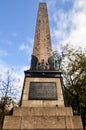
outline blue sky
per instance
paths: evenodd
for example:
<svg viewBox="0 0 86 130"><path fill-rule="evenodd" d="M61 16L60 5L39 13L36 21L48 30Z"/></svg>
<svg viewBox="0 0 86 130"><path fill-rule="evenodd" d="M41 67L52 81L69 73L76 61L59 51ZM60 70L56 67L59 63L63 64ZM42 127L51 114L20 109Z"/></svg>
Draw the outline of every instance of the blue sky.
<svg viewBox="0 0 86 130"><path fill-rule="evenodd" d="M16 77L19 76L22 80L23 75L23 71L30 66L30 60L32 52L33 47L33 43L35 31L37 15L38 8L39 2L46 2L48 7L49 20L50 24L51 37L52 41L53 49L57 49L60 44L60 43L64 44L69 42L74 45L79 46L85 47L86 45L86 0L0 0L0 74L4 73L7 69L14 68L15 73Z"/></svg>
<svg viewBox="0 0 86 130"><path fill-rule="evenodd" d="M30 49L32 49L32 47L31 43L28 42L33 39L34 35L34 33L36 21L37 8L38 2L34 2L34 0L30 2L31 1L25 0L13 0L15 1L9 0L2 0L4 1L0 1L0 55L2 61L11 66L15 66L16 65L20 66L29 64L28 61L28 57L25 55L29 53L30 52L25 52L30 50L21 51L23 50L18 48L22 45L24 44L30 46ZM25 58L27 57L27 59Z"/></svg>
<svg viewBox="0 0 86 130"><path fill-rule="evenodd" d="M3 0L4 1L0 1L0 57L1 57L0 59L8 65L11 66L20 66L20 67L25 65L29 65L28 60L28 59L31 54L32 49L33 45L33 42L32 42L34 38L36 23L37 15L39 0ZM57 9L62 8L66 11L70 8L72 4L69 2L69 4L67 4L68 2L64 3L59 1L57 3L54 0L53 4L56 4L57 8ZM49 11L52 13L50 14L49 12L49 15L50 17L53 12L51 11L52 9L50 6ZM51 21L50 20L52 28L54 25L55 24ZM48 2L53 2L50 0L50 1L48 0ZM47 0L46 1L47 3Z"/></svg>

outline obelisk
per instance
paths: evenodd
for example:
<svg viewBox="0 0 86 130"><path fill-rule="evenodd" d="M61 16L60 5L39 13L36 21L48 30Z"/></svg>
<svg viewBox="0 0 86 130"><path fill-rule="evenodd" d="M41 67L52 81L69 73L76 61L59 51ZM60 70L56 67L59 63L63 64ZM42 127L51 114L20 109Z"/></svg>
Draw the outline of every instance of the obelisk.
<svg viewBox="0 0 86 130"><path fill-rule="evenodd" d="M54 54L52 52L51 39L49 26L48 15L46 3L41 3L43 4L39 4L39 7L37 20L36 29L34 41L33 55L37 57L38 59L39 64L43 59L44 59L47 64L48 62L48 58Z"/></svg>
<svg viewBox="0 0 86 130"><path fill-rule="evenodd" d="M40 3L39 6L37 19L36 28L34 42L34 44L32 58L32 62L31 69L41 69L41 66L42 62L44 63L46 68L49 69L50 67L50 71L52 68L54 71L54 64L53 57L52 57L53 55L51 41L50 30L49 25L48 14L47 7L46 3ZM49 65L49 62L51 64ZM53 64L52 66L50 66L52 64Z"/></svg>
<svg viewBox="0 0 86 130"><path fill-rule="evenodd" d="M40 3L39 5L36 29L34 41L34 45L32 54L31 65L30 69L25 71L25 75L22 93L21 99L21 103L20 107L14 108L12 116L6 116L4 121L3 130L83 130L80 116L73 116L73 113L71 107L65 107L63 94L62 85L62 78L60 70L56 71L55 64L52 49L51 42L51 38L50 34L48 16L47 7L46 3Z"/></svg>

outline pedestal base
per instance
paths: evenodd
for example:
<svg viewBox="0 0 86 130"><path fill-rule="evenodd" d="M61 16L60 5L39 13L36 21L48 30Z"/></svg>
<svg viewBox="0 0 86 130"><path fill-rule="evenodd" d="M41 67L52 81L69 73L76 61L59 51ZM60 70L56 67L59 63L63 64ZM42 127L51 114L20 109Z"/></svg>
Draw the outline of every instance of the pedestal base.
<svg viewBox="0 0 86 130"><path fill-rule="evenodd" d="M14 108L13 116L6 116L4 122L3 129L6 130L83 130L82 125L81 118L78 116L73 116L72 111L72 109L68 107L49 107L51 108L46 107L42 108L44 107L32 107L26 108L28 107L22 107L20 108Z"/></svg>

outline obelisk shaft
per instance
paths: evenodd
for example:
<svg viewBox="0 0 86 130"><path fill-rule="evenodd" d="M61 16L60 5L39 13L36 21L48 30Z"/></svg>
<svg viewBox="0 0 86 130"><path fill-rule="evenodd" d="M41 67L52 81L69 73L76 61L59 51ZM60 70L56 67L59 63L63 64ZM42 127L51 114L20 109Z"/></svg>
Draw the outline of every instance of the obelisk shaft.
<svg viewBox="0 0 86 130"><path fill-rule="evenodd" d="M45 63L48 63L48 58L52 56L53 55L52 50L51 43L51 39L49 25L48 16L47 7L46 3L40 3L39 6L37 21L36 28L35 36L34 41L33 55L38 58L38 63L42 63L41 62L43 59Z"/></svg>

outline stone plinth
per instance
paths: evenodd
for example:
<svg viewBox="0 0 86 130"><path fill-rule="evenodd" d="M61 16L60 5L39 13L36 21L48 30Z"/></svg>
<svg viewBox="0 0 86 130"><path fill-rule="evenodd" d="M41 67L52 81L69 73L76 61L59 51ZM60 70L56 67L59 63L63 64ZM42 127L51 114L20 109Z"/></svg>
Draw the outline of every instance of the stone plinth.
<svg viewBox="0 0 86 130"><path fill-rule="evenodd" d="M72 111L72 109L67 107L49 107L51 108L47 107L46 108L40 107L34 107L28 108L22 107L20 108L14 108L13 116L7 116L5 117L3 129L6 130L50 130L48 129L53 130L83 130L81 120L82 119L78 116L73 116Z"/></svg>
<svg viewBox="0 0 86 130"><path fill-rule="evenodd" d="M59 77L50 78L52 77L48 78L47 77L45 78L46 77L41 78L37 77L33 78L35 77L27 77L29 76L25 77L25 82L23 87L24 91L23 89L22 101L21 106L24 107L53 107L57 106L60 107L64 107L64 101L62 91L61 82ZM55 83L56 85L56 91L57 99L55 100L51 99L53 100L47 100L49 99L43 100L44 99L40 100L42 99L38 100L35 100L37 99L32 100L29 98L30 92L30 83L33 83L31 82L35 83L36 83L36 82L40 84L41 83L49 83L50 84ZM41 88L41 84L39 87Z"/></svg>
<svg viewBox="0 0 86 130"><path fill-rule="evenodd" d="M5 116L4 124L3 129L7 129L5 130L10 129L8 130L13 129L18 129L19 130L21 126L21 118L18 116Z"/></svg>
<svg viewBox="0 0 86 130"><path fill-rule="evenodd" d="M17 107L19 108L14 108L13 116L73 116L73 115L71 107Z"/></svg>

